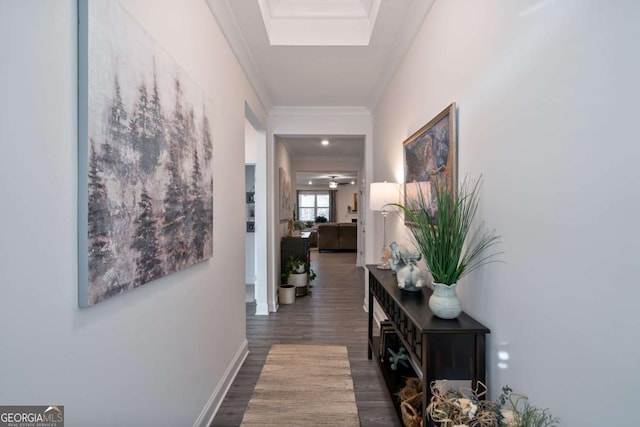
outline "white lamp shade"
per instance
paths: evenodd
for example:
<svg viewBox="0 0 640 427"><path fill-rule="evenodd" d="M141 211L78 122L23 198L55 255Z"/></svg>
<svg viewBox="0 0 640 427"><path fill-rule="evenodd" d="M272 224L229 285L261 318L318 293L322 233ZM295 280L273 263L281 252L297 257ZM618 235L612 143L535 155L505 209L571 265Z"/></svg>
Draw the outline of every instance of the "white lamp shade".
<svg viewBox="0 0 640 427"><path fill-rule="evenodd" d="M399 188L399 184L386 182L370 183L369 200L369 209L373 211L385 211L387 212L397 210L397 208L392 206L384 206L390 203L398 203L400 194Z"/></svg>

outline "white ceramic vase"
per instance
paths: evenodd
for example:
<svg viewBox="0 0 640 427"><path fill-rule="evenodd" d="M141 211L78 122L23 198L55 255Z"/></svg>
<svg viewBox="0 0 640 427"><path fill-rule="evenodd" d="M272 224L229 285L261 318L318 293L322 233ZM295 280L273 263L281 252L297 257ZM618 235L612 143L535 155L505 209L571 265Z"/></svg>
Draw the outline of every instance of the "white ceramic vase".
<svg viewBox="0 0 640 427"><path fill-rule="evenodd" d="M290 273L288 280L288 284L291 285L298 287L303 287L307 286L307 274L304 272L300 273Z"/></svg>
<svg viewBox="0 0 640 427"><path fill-rule="evenodd" d="M290 273L288 280L288 284L295 286L296 296L303 296L307 295L308 290L307 286L308 284L308 280L307 273L303 271L302 273Z"/></svg>
<svg viewBox="0 0 640 427"><path fill-rule="evenodd" d="M433 293L429 299L429 307L434 315L443 319L454 319L458 317L462 311L462 307L461 302L456 292L456 283L449 285L433 282L434 289Z"/></svg>

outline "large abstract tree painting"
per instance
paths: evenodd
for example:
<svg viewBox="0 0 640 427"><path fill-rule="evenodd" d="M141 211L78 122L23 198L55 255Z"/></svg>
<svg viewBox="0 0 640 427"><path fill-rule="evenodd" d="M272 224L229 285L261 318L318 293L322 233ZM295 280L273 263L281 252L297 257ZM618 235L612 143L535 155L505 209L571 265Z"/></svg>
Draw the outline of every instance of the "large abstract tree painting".
<svg viewBox="0 0 640 427"><path fill-rule="evenodd" d="M209 103L203 91L145 31L117 0L80 0L79 205L79 305L84 308L212 257L213 209L213 145Z"/></svg>

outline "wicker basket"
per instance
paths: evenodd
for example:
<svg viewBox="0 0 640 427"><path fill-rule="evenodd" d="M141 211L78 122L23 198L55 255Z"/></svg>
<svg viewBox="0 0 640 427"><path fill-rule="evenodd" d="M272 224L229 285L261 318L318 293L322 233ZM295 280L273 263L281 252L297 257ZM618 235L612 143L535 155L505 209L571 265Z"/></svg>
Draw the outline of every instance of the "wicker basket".
<svg viewBox="0 0 640 427"><path fill-rule="evenodd" d="M400 405L403 422L406 427L423 427L422 404L423 395L422 384L417 378L408 378L406 381L406 385L398 393L402 403Z"/></svg>
<svg viewBox="0 0 640 427"><path fill-rule="evenodd" d="M410 405L405 402L401 402L401 408L402 418L403 422L406 427L423 427L423 417Z"/></svg>

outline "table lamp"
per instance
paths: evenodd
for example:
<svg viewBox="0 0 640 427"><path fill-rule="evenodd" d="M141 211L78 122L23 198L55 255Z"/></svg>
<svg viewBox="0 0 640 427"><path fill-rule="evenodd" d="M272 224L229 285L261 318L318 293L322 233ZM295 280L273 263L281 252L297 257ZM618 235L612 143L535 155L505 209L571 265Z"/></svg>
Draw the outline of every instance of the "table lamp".
<svg viewBox="0 0 640 427"><path fill-rule="evenodd" d="M375 182L370 184L369 199L369 209L373 211L381 212L383 219L383 242L381 258L377 268L384 269L389 269L389 258L387 254L386 233L386 218L389 212L397 210L397 208L388 204L393 203L399 203L399 184L383 181L385 182Z"/></svg>

